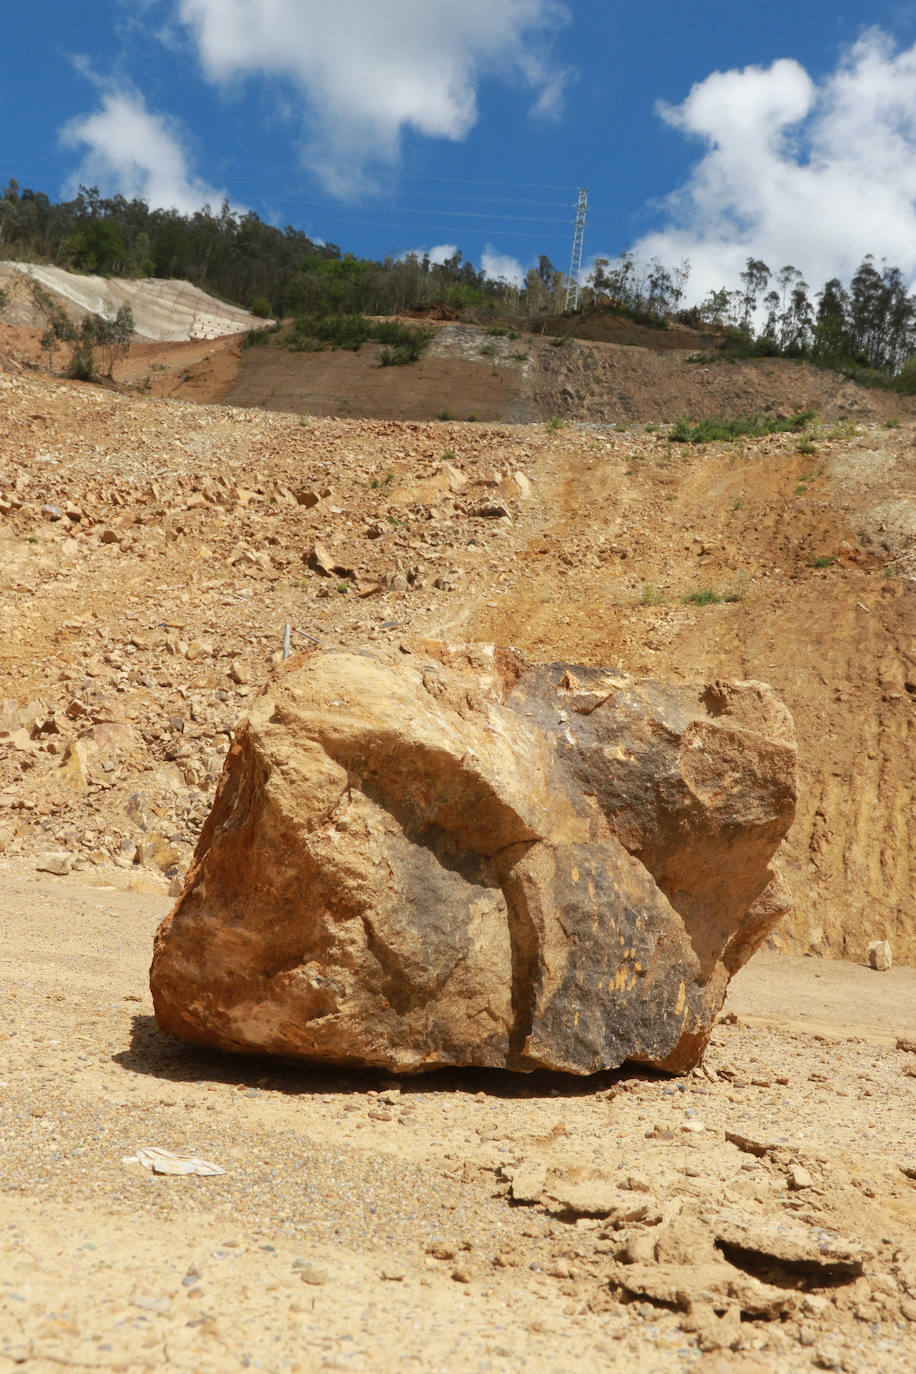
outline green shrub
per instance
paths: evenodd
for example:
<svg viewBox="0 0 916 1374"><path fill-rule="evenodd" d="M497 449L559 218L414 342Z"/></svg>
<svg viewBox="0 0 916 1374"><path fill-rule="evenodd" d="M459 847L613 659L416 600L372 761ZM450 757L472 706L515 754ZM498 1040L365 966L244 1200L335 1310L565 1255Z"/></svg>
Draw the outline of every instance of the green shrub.
<svg viewBox="0 0 916 1374"><path fill-rule="evenodd" d="M258 318L265 319L269 318L272 312L270 302L262 296L258 296L252 300L249 308L251 313Z"/></svg>
<svg viewBox="0 0 916 1374"><path fill-rule="evenodd" d="M738 585L724 592L720 593L710 589L702 589L686 594L682 599L682 604L692 604L701 606L740 602L744 600L745 589L743 578L739 578Z"/></svg>
<svg viewBox="0 0 916 1374"><path fill-rule="evenodd" d="M669 441L685 443L704 443L718 441L730 441L740 437L755 437L784 432L801 432L817 418L814 410L807 410L788 417L767 417L762 419L756 415L749 417L711 417L692 425L686 418L676 420L669 435Z"/></svg>
<svg viewBox="0 0 916 1374"><path fill-rule="evenodd" d="M83 381L93 381L95 374L91 348L79 348L72 356L66 375L71 379Z"/></svg>

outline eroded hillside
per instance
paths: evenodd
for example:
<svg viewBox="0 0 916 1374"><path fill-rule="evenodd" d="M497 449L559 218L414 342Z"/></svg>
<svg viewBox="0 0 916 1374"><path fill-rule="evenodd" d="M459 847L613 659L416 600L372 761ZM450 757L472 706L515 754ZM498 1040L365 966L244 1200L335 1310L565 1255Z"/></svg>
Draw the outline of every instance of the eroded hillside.
<svg viewBox="0 0 916 1374"><path fill-rule="evenodd" d="M268 672L288 621L294 651L315 642L370 648L382 638L414 646L423 636L497 639L535 658L623 664L630 671L676 678L753 677L773 682L795 713L800 742L801 802L784 860L798 908L779 936L785 947L861 959L868 939L888 937L898 959L916 960L916 887L907 837L916 765L916 461L911 423L892 429L877 421L819 425L801 452L794 434L688 448L646 428L335 420L125 396L17 370L1 373L0 546L4 630L0 650L0 835L8 851L65 853L76 866L118 866L137 881L164 885L188 863L234 724Z"/></svg>

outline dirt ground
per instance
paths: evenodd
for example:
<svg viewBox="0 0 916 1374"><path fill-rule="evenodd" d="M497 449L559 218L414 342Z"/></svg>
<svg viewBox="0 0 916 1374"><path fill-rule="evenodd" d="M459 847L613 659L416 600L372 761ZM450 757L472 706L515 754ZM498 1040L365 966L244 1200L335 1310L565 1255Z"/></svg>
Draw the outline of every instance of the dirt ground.
<svg viewBox="0 0 916 1374"><path fill-rule="evenodd" d="M916 971L766 957L753 961L734 982L703 1071L677 1082L627 1071L590 1080L458 1072L408 1080L320 1071L202 1053L165 1039L154 1025L146 979L151 937L168 899L124 891L99 879L37 877L29 864L0 863L0 905L4 913L0 1023L0 1369L225 1370L486 1371L598 1369L792 1374L810 1368L905 1374L916 1360L916 1223L912 1101L916 1055L895 1043L916 1036ZM211 1177L156 1176L135 1161L148 1145L194 1154L226 1171ZM746 1243L704 1270L700 1258L710 1231L727 1235L737 1216L750 1231ZM595 1188L613 1193L616 1219L588 1197ZM517 1200L531 1174L544 1179L537 1200ZM785 1259L786 1237L802 1242L805 1259ZM721 1265L739 1298L723 1297ZM648 1240L661 1258L639 1261Z"/></svg>
<svg viewBox="0 0 916 1374"><path fill-rule="evenodd" d="M0 1369L564 1370L576 1367L787 1374L803 1368L908 1372L916 1361L912 1099L916 1013L916 899L911 837L916 750L916 427L898 400L789 364L703 366L609 343L551 345L502 339L481 364L482 332L445 324L426 359L458 388L457 416L473 409L459 378L481 368L505 412L490 423L304 417L288 376L283 410L212 404L247 376L239 341L141 346L128 362L148 389L124 392L54 380L28 366L34 335L0 325L0 986ZM751 676L772 682L794 713L799 739L800 809L781 858L797 906L772 943L735 981L703 1070L679 1083L625 1072L585 1082L459 1074L401 1082L208 1056L164 1040L152 1023L146 977L154 928L188 864L235 724L270 673L288 623L293 648L395 642L415 652L427 637L494 639L537 659L607 664L674 680ZM818 387L820 421L808 433L689 448L671 443L656 421L721 409L804 408ZM382 405L365 376L413 406L409 368L379 369L369 355L309 355L344 369L352 412ZM131 1159L146 1145L194 1153L226 1170L212 1177L156 1176ZM864 968L867 942L889 938L896 966L884 975ZM72 872L58 879L37 870L51 861Z"/></svg>

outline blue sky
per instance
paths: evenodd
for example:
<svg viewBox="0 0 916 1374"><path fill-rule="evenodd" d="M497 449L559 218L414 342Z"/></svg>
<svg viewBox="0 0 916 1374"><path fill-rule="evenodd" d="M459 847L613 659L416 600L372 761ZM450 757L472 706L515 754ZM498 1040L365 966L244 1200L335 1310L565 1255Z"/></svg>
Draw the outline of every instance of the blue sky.
<svg viewBox="0 0 916 1374"><path fill-rule="evenodd" d="M115 0L74 7L51 0L5 1L0 52L0 175L60 198L81 182L184 210L221 200L369 257L457 248L492 275L518 276L542 251L567 268L576 186L590 188L585 261L631 249L674 266L685 256L692 262L691 296L735 280L747 255L800 266L815 289L830 275L848 276L866 251L888 259L916 281L916 3L808 0L748 6L729 0L634 5L605 0Z"/></svg>

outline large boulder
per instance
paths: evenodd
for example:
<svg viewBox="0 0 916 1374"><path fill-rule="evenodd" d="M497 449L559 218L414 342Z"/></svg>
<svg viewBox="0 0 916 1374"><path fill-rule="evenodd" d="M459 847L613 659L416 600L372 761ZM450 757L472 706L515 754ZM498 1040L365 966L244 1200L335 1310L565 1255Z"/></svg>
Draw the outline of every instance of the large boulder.
<svg viewBox="0 0 916 1374"><path fill-rule="evenodd" d="M633 1059L680 1072L699 1061L729 981L788 907L787 894L769 864L794 815L796 751L791 717L766 685L757 682L669 685L595 668L525 664L493 647L427 644L414 651L318 652L291 659L277 671L237 730L182 896L157 933L151 975L156 1018L164 1031L191 1042L235 1050L412 1072L456 1064L592 1073Z"/></svg>

